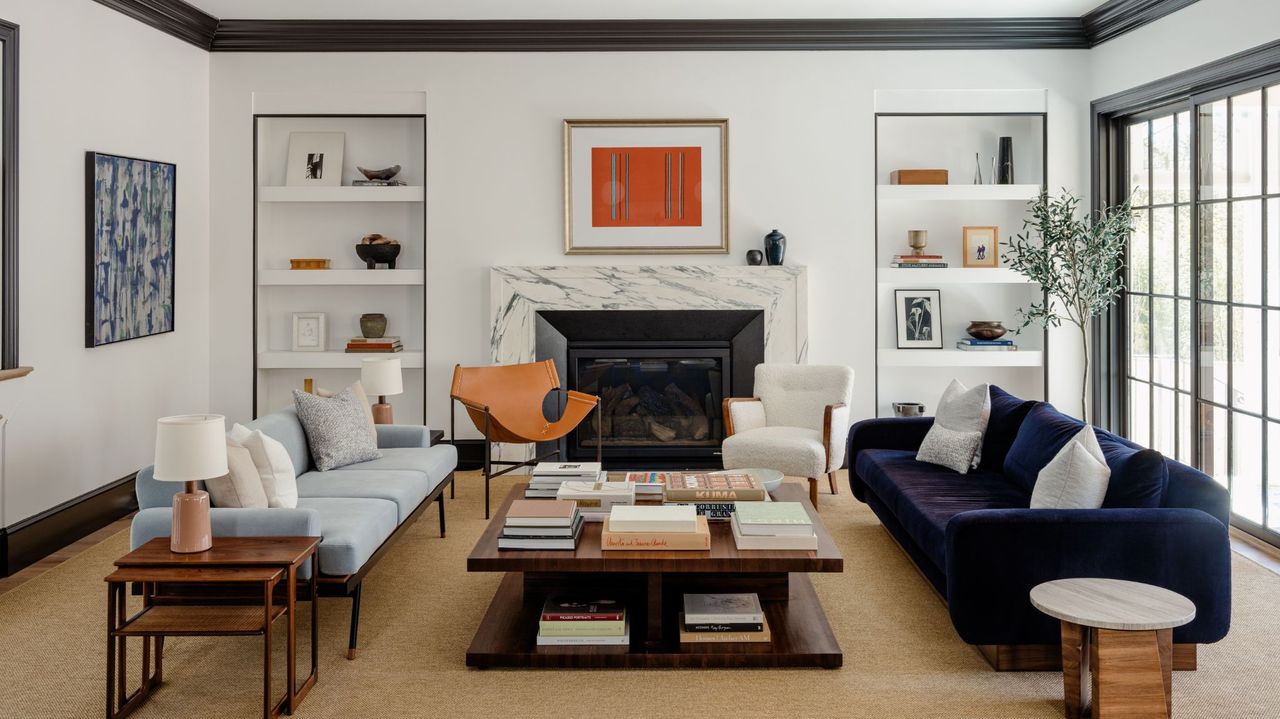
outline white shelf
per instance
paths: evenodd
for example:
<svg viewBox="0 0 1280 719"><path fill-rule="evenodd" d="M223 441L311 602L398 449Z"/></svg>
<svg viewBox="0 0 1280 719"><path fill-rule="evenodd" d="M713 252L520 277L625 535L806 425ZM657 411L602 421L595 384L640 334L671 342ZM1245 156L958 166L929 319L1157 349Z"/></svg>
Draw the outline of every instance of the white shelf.
<svg viewBox="0 0 1280 719"><path fill-rule="evenodd" d="M1009 201L1028 202L1037 198L1042 190L1042 185L1009 185L987 184L982 185L962 184L936 185L902 185L882 184L877 186L877 199L889 201Z"/></svg>
<svg viewBox="0 0 1280 719"><path fill-rule="evenodd" d="M262 286L332 286L341 285L364 286L420 286L424 284L424 269L384 269L372 270L362 269L292 270L272 269L258 271L258 284Z"/></svg>
<svg viewBox="0 0 1280 719"><path fill-rule="evenodd" d="M969 351L954 349L940 349L936 350L920 349L879 349L878 356L880 365L887 367L1041 367L1043 363L1043 353L1038 350L996 351Z"/></svg>
<svg viewBox="0 0 1280 719"><path fill-rule="evenodd" d="M402 367L406 369L421 369L424 365L424 353L420 351L404 351L396 353L350 353L338 351L310 352L279 351L258 352L257 363L258 369L360 369L363 358L393 356L401 359Z"/></svg>
<svg viewBox="0 0 1280 719"><path fill-rule="evenodd" d="M878 283L882 285L935 284L969 283L974 284L1032 284L1026 276L1007 268L901 268L883 267L878 269Z"/></svg>
<svg viewBox="0 0 1280 719"><path fill-rule="evenodd" d="M390 186L386 187L368 186L309 187L274 186L263 186L258 188L258 201L263 202L422 202L424 197L424 188L420 186Z"/></svg>

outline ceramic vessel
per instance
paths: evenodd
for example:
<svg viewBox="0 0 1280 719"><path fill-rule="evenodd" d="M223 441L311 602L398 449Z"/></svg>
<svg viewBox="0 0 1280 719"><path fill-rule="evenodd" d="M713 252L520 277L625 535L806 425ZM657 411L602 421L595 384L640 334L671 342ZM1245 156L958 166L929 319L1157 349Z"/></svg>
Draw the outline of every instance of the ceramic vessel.
<svg viewBox="0 0 1280 719"><path fill-rule="evenodd" d="M1007 329L1003 326L1001 321L971 321L965 331L972 337L981 340L992 340L999 339L1007 333Z"/></svg>
<svg viewBox="0 0 1280 719"><path fill-rule="evenodd" d="M400 253L401 248L400 244L355 244L356 253L361 260L365 261L367 269L374 270L379 263L386 264L389 269L395 269L396 259Z"/></svg>
<svg viewBox="0 0 1280 719"><path fill-rule="evenodd" d="M764 250L767 263L772 266L783 264L786 248L786 236L781 233L776 229L774 229L764 237Z"/></svg>
<svg viewBox="0 0 1280 719"><path fill-rule="evenodd" d="M924 254L924 251L928 244L928 234L927 230L908 230L908 238L907 242L912 251L912 256L919 256Z"/></svg>
<svg viewBox="0 0 1280 719"><path fill-rule="evenodd" d="M924 415L926 409L924 404L916 402L894 402L893 407L895 416L900 417L911 417Z"/></svg>
<svg viewBox="0 0 1280 719"><path fill-rule="evenodd" d="M387 317L381 313L370 313L361 315L360 320L360 326L363 337L371 339L380 338L384 336L387 328Z"/></svg>
<svg viewBox="0 0 1280 719"><path fill-rule="evenodd" d="M996 184L1014 184L1014 171L1013 160L1012 137L1000 137L998 151Z"/></svg>
<svg viewBox="0 0 1280 719"><path fill-rule="evenodd" d="M757 249L753 249L746 252L746 258L748 265L755 266L762 265L764 258L762 251Z"/></svg>

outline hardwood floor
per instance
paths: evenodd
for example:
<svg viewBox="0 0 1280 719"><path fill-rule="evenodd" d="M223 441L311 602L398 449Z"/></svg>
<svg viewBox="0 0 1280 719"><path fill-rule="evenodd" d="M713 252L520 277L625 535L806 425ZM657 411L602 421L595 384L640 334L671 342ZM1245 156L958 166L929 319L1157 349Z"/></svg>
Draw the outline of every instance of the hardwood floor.
<svg viewBox="0 0 1280 719"><path fill-rule="evenodd" d="M6 578L0 578L0 594L7 592L38 576L109 537L128 528L132 520L132 513L70 544Z"/></svg>
<svg viewBox="0 0 1280 719"><path fill-rule="evenodd" d="M1232 549L1239 554L1280 575L1280 549L1261 540L1243 531L1233 528L1230 532Z"/></svg>

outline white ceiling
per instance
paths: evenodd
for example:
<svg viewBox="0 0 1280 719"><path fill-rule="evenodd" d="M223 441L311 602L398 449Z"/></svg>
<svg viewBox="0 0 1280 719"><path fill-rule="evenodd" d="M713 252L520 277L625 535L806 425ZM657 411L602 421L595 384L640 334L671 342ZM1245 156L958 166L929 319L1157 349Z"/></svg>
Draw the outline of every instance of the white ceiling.
<svg viewBox="0 0 1280 719"><path fill-rule="evenodd" d="M214 17L226 19L582 19L799 18L1020 17L1077 17L1101 4L1101 0L357 0L187 0Z"/></svg>

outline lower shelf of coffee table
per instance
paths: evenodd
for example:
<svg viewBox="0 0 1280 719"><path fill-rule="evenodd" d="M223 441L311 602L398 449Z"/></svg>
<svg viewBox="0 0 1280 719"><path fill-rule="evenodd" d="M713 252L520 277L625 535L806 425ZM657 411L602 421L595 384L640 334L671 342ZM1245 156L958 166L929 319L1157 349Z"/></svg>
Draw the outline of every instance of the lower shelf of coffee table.
<svg viewBox="0 0 1280 719"><path fill-rule="evenodd" d="M680 607L669 601L664 605L661 638L651 642L647 638L647 617L643 601L629 601L628 611L631 621L631 646L537 646L536 636L543 595L525 597L525 577L519 572L506 573L466 654L466 664L473 667L546 668L738 668L747 667L836 668L842 665L842 654L807 574L790 574L788 601L761 600L773 639L767 643L679 643L676 617ZM597 593L603 596L614 588L602 582ZM724 591L742 591L740 585Z"/></svg>

